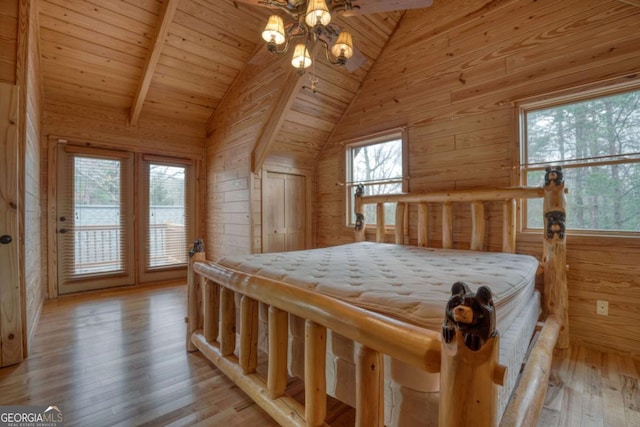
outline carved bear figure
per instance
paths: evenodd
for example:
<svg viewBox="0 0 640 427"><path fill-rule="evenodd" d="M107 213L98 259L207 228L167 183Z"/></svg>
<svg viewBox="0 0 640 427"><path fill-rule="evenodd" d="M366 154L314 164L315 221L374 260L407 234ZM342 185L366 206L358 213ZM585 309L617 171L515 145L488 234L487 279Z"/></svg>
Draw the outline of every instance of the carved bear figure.
<svg viewBox="0 0 640 427"><path fill-rule="evenodd" d="M566 217L564 212L559 211L553 211L545 213L547 225L547 237L552 240L553 235L557 233L560 239L564 239L566 229L565 224Z"/></svg>
<svg viewBox="0 0 640 427"><path fill-rule="evenodd" d="M545 177L544 179L545 183L545 187L551 185L549 184L553 181L556 185L560 185L564 182L562 167L560 166L553 167L549 166L545 168Z"/></svg>
<svg viewBox="0 0 640 427"><path fill-rule="evenodd" d="M204 252L204 243L202 239L196 239L194 242L193 248L189 250L189 256L192 257L195 253L200 252Z"/></svg>
<svg viewBox="0 0 640 427"><path fill-rule="evenodd" d="M475 295L465 282L456 282L452 287L452 295L447 304L444 324L442 328L443 338L447 344L453 341L458 330L462 333L465 345L472 351L478 351L488 339L496 335L495 326L495 309L490 289L485 286L479 287Z"/></svg>

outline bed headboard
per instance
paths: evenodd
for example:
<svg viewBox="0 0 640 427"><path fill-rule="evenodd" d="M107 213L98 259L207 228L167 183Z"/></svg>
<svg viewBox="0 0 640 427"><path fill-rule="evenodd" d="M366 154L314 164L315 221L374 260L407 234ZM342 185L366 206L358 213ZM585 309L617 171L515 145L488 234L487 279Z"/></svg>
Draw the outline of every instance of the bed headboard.
<svg viewBox="0 0 640 427"><path fill-rule="evenodd" d="M376 205L376 242L383 242L385 233L384 203L396 203L395 220L395 243L404 244L409 204L417 204L418 208L417 241L419 246L428 247L429 209L441 207L442 215L442 248L453 249L453 203L469 203L471 208L471 228L470 249L481 251L485 246L485 202L502 203L503 218L502 235L502 252L516 253L516 204L518 200L542 198L544 226L543 231L542 266L544 271L544 292L545 310L547 314L561 314L565 322L557 345L561 348L567 348L569 343L567 328L568 322L568 294L566 280L566 247L565 230L566 208L564 181L562 167L547 167L543 187L514 187L491 189L444 191L423 194L365 195L363 185L356 186L354 205L356 215L355 242L365 241L366 220L363 205L372 204Z"/></svg>
<svg viewBox="0 0 640 427"><path fill-rule="evenodd" d="M486 190L463 190L417 194L405 194L362 196L361 187L357 187L355 195L355 208L357 220L355 234L355 241L365 241L365 229L364 224L366 220L363 213L365 204L376 204L376 242L383 242L385 230L384 203L396 203L395 220L395 243L403 245L406 223L406 213L410 202L418 205L418 246L429 247L428 235L429 225L429 209L436 205L440 205L442 210L442 247L448 249L453 247L453 203L469 203L471 207L471 250L481 250L484 246L485 233L484 216L485 202L497 202L502 203L503 216L503 228L502 251L511 253L515 252L516 210L516 200L520 199L543 198L545 191L543 187L515 187Z"/></svg>

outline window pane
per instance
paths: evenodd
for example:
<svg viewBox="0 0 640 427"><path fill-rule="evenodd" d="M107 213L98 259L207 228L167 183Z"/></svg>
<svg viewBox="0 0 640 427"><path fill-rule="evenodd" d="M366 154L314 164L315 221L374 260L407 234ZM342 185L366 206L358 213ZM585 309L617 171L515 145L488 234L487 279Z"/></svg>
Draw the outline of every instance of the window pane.
<svg viewBox="0 0 640 427"><path fill-rule="evenodd" d="M546 109L528 112L526 119L527 123L528 153L527 163L552 162L579 159L597 158L636 153L640 152L640 90Z"/></svg>
<svg viewBox="0 0 640 427"><path fill-rule="evenodd" d="M640 90L626 93L598 98L526 113L527 138L526 179L528 185L540 185L544 172L527 170L527 166L538 169L549 163L564 165L566 185L569 189L567 227L571 229L617 231L640 231L640 150ZM541 228L540 205L530 201L527 208L528 226Z"/></svg>
<svg viewBox="0 0 640 427"><path fill-rule="evenodd" d="M392 141L352 148L352 181L356 182L365 181L363 182L402 177L402 139L397 139Z"/></svg>
<svg viewBox="0 0 640 427"><path fill-rule="evenodd" d="M149 164L149 238L148 242L149 250L149 268L184 265L187 261L187 254L185 204L185 167L156 164Z"/></svg>

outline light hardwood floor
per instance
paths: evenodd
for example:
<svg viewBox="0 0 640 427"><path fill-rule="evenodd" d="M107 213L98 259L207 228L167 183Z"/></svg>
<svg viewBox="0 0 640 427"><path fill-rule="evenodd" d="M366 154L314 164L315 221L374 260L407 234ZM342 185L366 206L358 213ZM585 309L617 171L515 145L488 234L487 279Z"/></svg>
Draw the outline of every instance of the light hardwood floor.
<svg viewBox="0 0 640 427"><path fill-rule="evenodd" d="M28 360L20 365L0 370L0 405L62 405L67 426L192 426L277 426L275 422L197 352L189 354L185 350L185 287L175 285L111 291L61 298L45 304ZM640 426L640 362L582 347L575 347L556 363L556 386L551 386L539 426ZM328 411L344 425L353 420L352 413L334 404L335 408Z"/></svg>

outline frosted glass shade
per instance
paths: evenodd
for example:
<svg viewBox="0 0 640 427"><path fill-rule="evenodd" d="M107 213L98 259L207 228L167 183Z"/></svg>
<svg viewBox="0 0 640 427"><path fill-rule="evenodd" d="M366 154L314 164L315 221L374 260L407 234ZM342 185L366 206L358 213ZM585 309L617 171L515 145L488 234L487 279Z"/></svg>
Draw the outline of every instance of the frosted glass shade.
<svg viewBox="0 0 640 427"><path fill-rule="evenodd" d="M329 24L331 20L331 16L328 10L325 0L309 0L306 14L305 21L309 27L313 27L319 24L325 26Z"/></svg>
<svg viewBox="0 0 640 427"><path fill-rule="evenodd" d="M277 15L270 16L266 26L262 33L262 38L267 42L274 42L279 45L285 42L285 38L283 21L281 17Z"/></svg>
<svg viewBox="0 0 640 427"><path fill-rule="evenodd" d="M295 46L293 57L291 62L294 67L298 69L303 69L309 67L312 63L311 58L305 44L300 43Z"/></svg>
<svg viewBox="0 0 640 427"><path fill-rule="evenodd" d="M348 59L352 57L353 53L353 46L352 37L349 32L344 31L340 33L336 42L331 49L332 54L336 57L340 57L341 55Z"/></svg>

